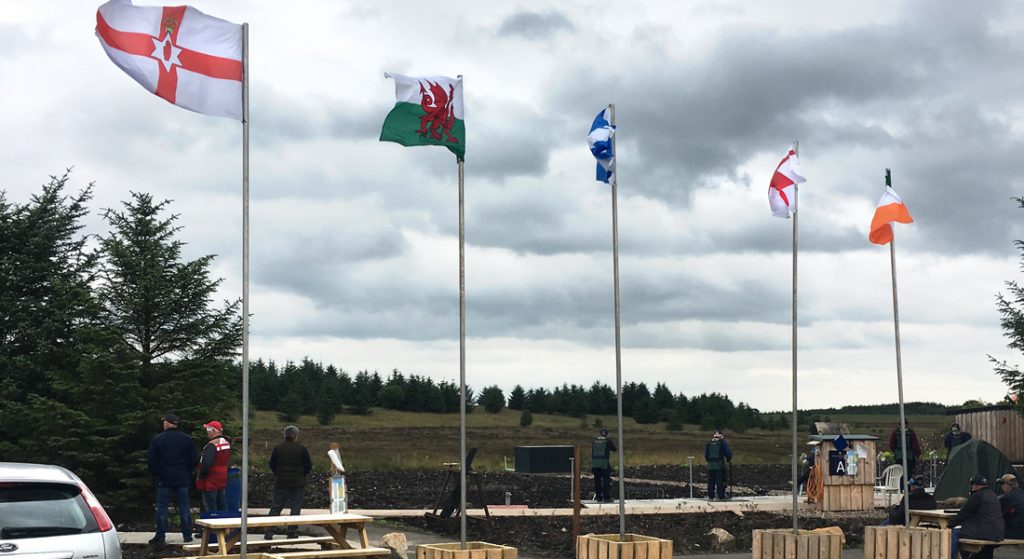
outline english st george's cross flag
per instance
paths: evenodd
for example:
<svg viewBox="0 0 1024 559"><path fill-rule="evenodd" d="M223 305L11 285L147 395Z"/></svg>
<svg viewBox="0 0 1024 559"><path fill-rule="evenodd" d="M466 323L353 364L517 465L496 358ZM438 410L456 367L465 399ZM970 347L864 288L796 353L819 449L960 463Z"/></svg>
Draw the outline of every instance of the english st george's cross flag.
<svg viewBox="0 0 1024 559"><path fill-rule="evenodd" d="M412 77L385 72L385 77L395 80L396 104L387 116L383 124L380 141L394 142L406 146L436 145L448 148L460 161L465 159L465 130L463 106L463 89L461 77L454 79L442 76Z"/></svg>
<svg viewBox="0 0 1024 559"><path fill-rule="evenodd" d="M198 113L242 120L242 26L207 15L189 6L160 7L156 6L134 6L130 0L111 0L98 8L96 33L105 51L112 61L146 89L169 102Z"/></svg>
<svg viewBox="0 0 1024 559"><path fill-rule="evenodd" d="M795 151L792 147L780 162L771 179L768 194L771 209L774 216L789 219L795 212L795 185L807 181L802 175L798 157Z"/></svg>
<svg viewBox="0 0 1024 559"><path fill-rule="evenodd" d="M906 224L912 223L913 219L908 209L898 194L892 189L890 176L886 176L886 188L880 199L871 223L869 235L870 242L881 245L890 243L894 238L891 222L897 222Z"/></svg>
<svg viewBox="0 0 1024 559"><path fill-rule="evenodd" d="M597 161L596 174L596 180L608 183L615 171L615 160L613 150L613 139L616 127L610 124L611 117L609 108L605 108L595 117L588 135L588 144L593 155Z"/></svg>

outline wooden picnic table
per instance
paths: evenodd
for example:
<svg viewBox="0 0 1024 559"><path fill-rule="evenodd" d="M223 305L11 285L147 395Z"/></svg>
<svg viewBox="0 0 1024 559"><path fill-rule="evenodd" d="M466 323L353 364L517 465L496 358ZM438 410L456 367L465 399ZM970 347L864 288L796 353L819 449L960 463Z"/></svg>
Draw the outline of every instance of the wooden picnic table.
<svg viewBox="0 0 1024 559"><path fill-rule="evenodd" d="M280 528L291 525L318 526L324 528L333 539L329 543L340 551L333 556L363 556L386 555L389 550L370 546L366 525L374 519L368 516L344 513L294 515L247 517L247 530L254 528ZM217 555L228 555L230 549L237 545L240 538L241 518L212 518L195 520L196 525L203 528L203 534L198 552L198 556ZM354 547L345 539L348 529L353 529L358 533L360 547ZM271 544L275 546L289 545L290 540L286 539L258 540L259 545ZM217 542L215 551L209 544L210 534L215 534ZM247 541L247 546L258 546L256 541ZM311 556L307 553L295 554Z"/></svg>
<svg viewBox="0 0 1024 559"><path fill-rule="evenodd" d="M937 524L939 528L947 528L950 521L957 515L958 511L950 509L926 510L922 510L910 509L910 527L918 527L923 522Z"/></svg>

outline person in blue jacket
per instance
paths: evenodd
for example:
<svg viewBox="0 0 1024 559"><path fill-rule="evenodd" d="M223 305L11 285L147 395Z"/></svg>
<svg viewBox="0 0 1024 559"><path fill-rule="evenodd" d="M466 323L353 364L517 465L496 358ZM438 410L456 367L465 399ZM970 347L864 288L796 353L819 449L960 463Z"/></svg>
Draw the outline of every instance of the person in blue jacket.
<svg viewBox="0 0 1024 559"><path fill-rule="evenodd" d="M732 453L721 430L717 430L705 447L705 458L707 462L708 474L708 487L707 492L708 500L714 500L716 495L719 500L726 500L725 484L726 468L727 463L731 465Z"/></svg>
<svg viewBox="0 0 1024 559"><path fill-rule="evenodd" d="M189 501L189 487L192 482L192 475L198 461L198 453L193 439L188 435L178 430L179 416L169 413L162 417L163 431L151 440L147 452L147 462L150 473L154 476L156 484L156 533L149 543L159 547L164 544L168 525L168 507L171 497L175 498L181 521L181 532L185 543L192 542L191 521L191 513Z"/></svg>

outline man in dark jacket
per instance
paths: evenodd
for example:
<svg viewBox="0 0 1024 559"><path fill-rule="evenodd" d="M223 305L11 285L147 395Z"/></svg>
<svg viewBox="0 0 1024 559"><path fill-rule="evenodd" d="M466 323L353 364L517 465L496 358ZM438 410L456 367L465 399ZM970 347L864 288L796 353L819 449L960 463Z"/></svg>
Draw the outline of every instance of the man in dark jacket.
<svg viewBox="0 0 1024 559"><path fill-rule="evenodd" d="M998 541L1004 539L1004 524L1000 505L997 497L989 487L987 478L980 474L977 474L970 479L971 489L970 495L954 519L950 522L950 526L958 527L958 539L976 539ZM995 546L985 546L982 551L972 554L961 552L961 558L982 559L991 559Z"/></svg>
<svg viewBox="0 0 1024 559"><path fill-rule="evenodd" d="M906 452L907 470L907 478L913 477L916 472L916 461L918 456L922 453L922 449L916 433L911 429L907 423L904 423L906 434L906 442L901 439L900 427L898 426L891 432L888 443L889 450L893 452L895 464L902 465L903 456Z"/></svg>
<svg viewBox="0 0 1024 559"><path fill-rule="evenodd" d="M181 530L185 543L191 542L191 514L189 500L189 487L192 475L198 460L197 452L192 438L186 434L178 431L179 417L174 414L167 414L162 418L163 431L152 439L147 451L147 459L148 469L155 478L156 486L156 533L149 543L156 546L164 545L168 523L168 507L171 497L175 498L181 521Z"/></svg>
<svg viewBox="0 0 1024 559"><path fill-rule="evenodd" d="M998 497L1005 523L1005 532L1004 537L1008 539L1024 539L1024 491L1019 487L1017 478L1012 474L1006 474L999 478L1003 494Z"/></svg>
<svg viewBox="0 0 1024 559"><path fill-rule="evenodd" d="M610 453L617 450L614 441L608 437L607 429L601 429L597 437L592 441L591 462L591 470L594 477L595 501L600 502L611 502L611 472Z"/></svg>
<svg viewBox="0 0 1024 559"><path fill-rule="evenodd" d="M972 437L970 433L965 431L962 431L959 424L954 422L951 426L951 430L944 435L944 445L947 451L947 459L953 448L954 448L969 441Z"/></svg>
<svg viewBox="0 0 1024 559"><path fill-rule="evenodd" d="M274 503L269 513L270 517L279 515L286 505L290 508L290 515L300 515L304 496L304 489L306 477L312 469L312 462L307 449L297 441L300 430L295 426L288 426L283 429L284 441L273 449L269 461L269 466L275 477ZM288 525L287 530L287 538L297 538L297 525ZM274 531L270 527L264 535L265 539L272 539Z"/></svg>
<svg viewBox="0 0 1024 559"><path fill-rule="evenodd" d="M890 510L889 515L882 525L903 525L906 518L905 510L908 499L910 510L933 510L937 508L937 503L933 496L929 494L925 491L924 484L925 479L923 475L917 475L910 479L910 491L907 497L905 497L894 507Z"/></svg>
<svg viewBox="0 0 1024 559"><path fill-rule="evenodd" d="M725 483L726 463L731 464L732 452L726 441L721 430L717 430L710 441L705 446L705 458L707 462L708 474L708 487L707 492L708 500L714 500L716 493L719 500L726 500Z"/></svg>

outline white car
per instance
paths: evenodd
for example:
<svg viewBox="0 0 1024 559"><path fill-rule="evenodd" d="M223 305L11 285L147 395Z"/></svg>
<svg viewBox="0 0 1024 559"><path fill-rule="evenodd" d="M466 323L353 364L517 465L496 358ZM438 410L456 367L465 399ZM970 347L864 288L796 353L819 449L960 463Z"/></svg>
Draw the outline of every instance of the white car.
<svg viewBox="0 0 1024 559"><path fill-rule="evenodd" d="M0 462L0 559L26 557L52 559L78 558L91 559L121 559L122 555L117 532L111 520L99 502L82 481L75 474L59 466L35 464Z"/></svg>

